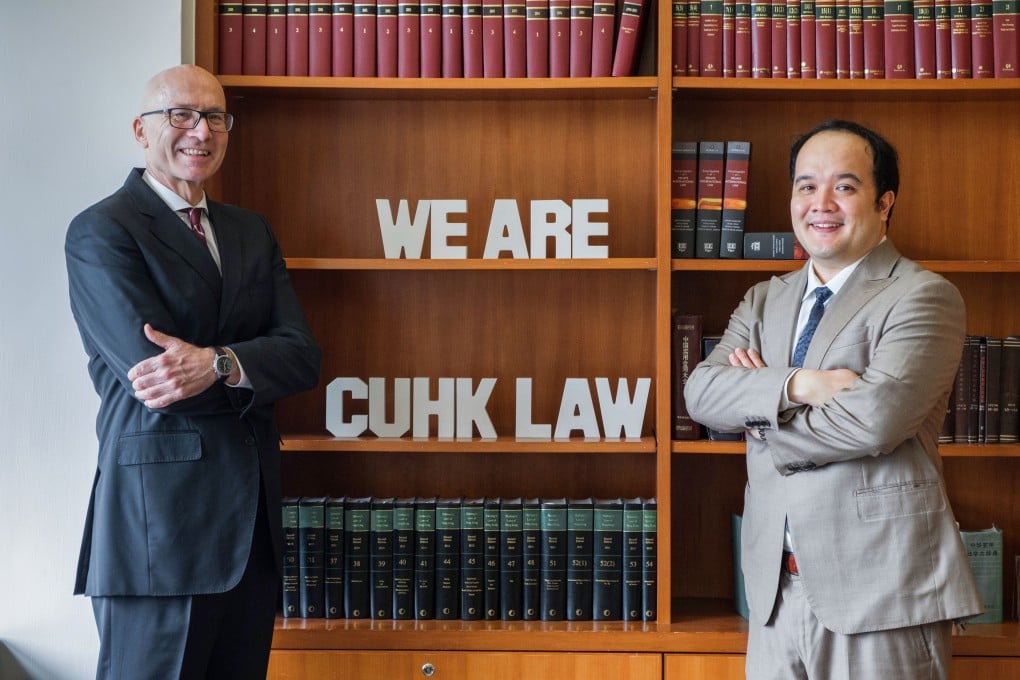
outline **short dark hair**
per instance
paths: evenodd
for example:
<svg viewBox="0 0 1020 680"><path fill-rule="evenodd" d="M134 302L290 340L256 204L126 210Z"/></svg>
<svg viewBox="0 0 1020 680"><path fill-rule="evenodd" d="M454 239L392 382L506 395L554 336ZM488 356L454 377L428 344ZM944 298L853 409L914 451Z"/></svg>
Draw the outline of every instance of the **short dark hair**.
<svg viewBox="0 0 1020 680"><path fill-rule="evenodd" d="M876 200L889 190L898 195L899 183L898 154L893 146L884 138L872 130L854 122L840 119L831 119L823 122L797 139L791 147L789 169L791 185L794 180L796 163L800 150L807 141L819 133L832 131L849 133L864 139L870 147L873 158L872 175L877 192ZM891 219L892 207L887 216Z"/></svg>

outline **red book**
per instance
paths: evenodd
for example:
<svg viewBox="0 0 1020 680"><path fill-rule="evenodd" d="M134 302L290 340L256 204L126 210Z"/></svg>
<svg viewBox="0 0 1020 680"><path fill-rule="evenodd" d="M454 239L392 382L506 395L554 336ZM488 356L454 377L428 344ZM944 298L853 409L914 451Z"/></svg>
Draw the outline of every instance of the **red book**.
<svg viewBox="0 0 1020 680"><path fill-rule="evenodd" d="M616 77L633 76L636 68L641 47L641 41L646 9L646 0L625 0L620 18L613 64L612 75Z"/></svg>
<svg viewBox="0 0 1020 680"><path fill-rule="evenodd" d="M549 0L526 0L526 28L527 32L526 51L527 77L532 78L541 78L548 77L549 71Z"/></svg>
<svg viewBox="0 0 1020 680"><path fill-rule="evenodd" d="M735 26L736 0L723 0L722 47L723 45L722 73L723 77L735 77L736 70L735 63Z"/></svg>
<svg viewBox="0 0 1020 680"><path fill-rule="evenodd" d="M677 315L672 316L671 338L673 367L672 386L673 396L671 409L672 423L672 440L698 440L701 435L701 426L690 417L684 395L684 387L691 373L702 358L703 321L700 315Z"/></svg>
<svg viewBox="0 0 1020 680"><path fill-rule="evenodd" d="M484 76L484 56L481 0L463 0L463 30L464 46L463 50L464 68L464 78L480 78Z"/></svg>
<svg viewBox="0 0 1020 680"><path fill-rule="evenodd" d="M381 77L396 77L398 72L398 40L397 33L398 15L397 0L376 0L376 76Z"/></svg>
<svg viewBox="0 0 1020 680"><path fill-rule="evenodd" d="M421 46L421 56L420 60L421 76L427 78L437 78L442 76L442 8L440 0L421 0L420 6Z"/></svg>
<svg viewBox="0 0 1020 680"><path fill-rule="evenodd" d="M420 76L420 0L399 0L398 5L398 77L409 78L416 78Z"/></svg>
<svg viewBox="0 0 1020 680"><path fill-rule="evenodd" d="M885 79L884 17L884 0L863 0L864 78L869 79Z"/></svg>
<svg viewBox="0 0 1020 680"><path fill-rule="evenodd" d="M991 78L995 76L994 50L992 24L992 0L971 0L972 71L972 78Z"/></svg>
<svg viewBox="0 0 1020 680"><path fill-rule="evenodd" d="M700 58L701 54L700 47L700 23L701 5L700 0L687 0L687 76L700 76Z"/></svg>
<svg viewBox="0 0 1020 680"><path fill-rule="evenodd" d="M708 77L719 77L723 76L722 67L722 31L723 5L722 0L702 0L700 14L700 75Z"/></svg>
<svg viewBox="0 0 1020 680"><path fill-rule="evenodd" d="M850 51L850 79L863 79L865 75L863 24L863 0L850 0L849 11Z"/></svg>
<svg viewBox="0 0 1020 680"><path fill-rule="evenodd" d="M266 33L267 3L263 0L243 0L243 20L242 24L244 33L242 44L242 74L247 75L266 75L266 52L267 46Z"/></svg>
<svg viewBox="0 0 1020 680"><path fill-rule="evenodd" d="M671 26L672 40L672 72L674 76L687 76L687 0L673 0L672 5L672 22Z"/></svg>
<svg viewBox="0 0 1020 680"><path fill-rule="evenodd" d="M786 0L786 20L787 30L786 34L787 56L787 78L801 78L802 59L801 42L801 11L800 0Z"/></svg>
<svg viewBox="0 0 1020 680"><path fill-rule="evenodd" d="M1020 54L1017 30L1020 19L1016 2L1011 0L993 0L993 41L995 78L1017 78L1020 73Z"/></svg>
<svg viewBox="0 0 1020 680"><path fill-rule="evenodd" d="M243 2L228 2L221 0L219 4L219 55L218 72L222 75L242 75L243 13Z"/></svg>
<svg viewBox="0 0 1020 680"><path fill-rule="evenodd" d="M377 55L376 51L377 31L377 9L376 0L355 0L354 9L354 77L375 77L377 70Z"/></svg>
<svg viewBox="0 0 1020 680"><path fill-rule="evenodd" d="M751 74L753 78L771 78L771 0L751 0Z"/></svg>
<svg viewBox="0 0 1020 680"><path fill-rule="evenodd" d="M801 78L817 78L815 14L816 10L814 0L805 0L801 2L800 13L801 29L800 33L801 41Z"/></svg>
<svg viewBox="0 0 1020 680"><path fill-rule="evenodd" d="M442 18L441 22L442 32L442 78L458 78L463 77L463 12L462 0L442 0Z"/></svg>
<svg viewBox="0 0 1020 680"><path fill-rule="evenodd" d="M750 0L737 0L735 8L734 31L734 49L735 77L740 78L751 77L751 65L752 61L751 48L751 35L752 27L751 4Z"/></svg>
<svg viewBox="0 0 1020 680"><path fill-rule="evenodd" d="M331 76L332 48L332 3L326 3L310 2L309 7L309 42L308 75L313 76Z"/></svg>
<svg viewBox="0 0 1020 680"><path fill-rule="evenodd" d="M787 49L786 40L787 36L786 15L786 0L774 0L770 9L772 30L771 43L771 74L773 78L787 78Z"/></svg>
<svg viewBox="0 0 1020 680"><path fill-rule="evenodd" d="M593 0L592 50L592 77L607 77L612 75L613 54L615 30L615 3L610 0ZM554 0L564 2L569 5L569 0ZM569 43L566 48L569 56Z"/></svg>
<svg viewBox="0 0 1020 680"><path fill-rule="evenodd" d="M836 24L836 78L841 79L848 79L850 75L850 37L849 14L849 0L835 0Z"/></svg>
<svg viewBox="0 0 1020 680"><path fill-rule="evenodd" d="M570 5L569 0L549 0L549 17L548 24L549 42L548 49L549 77L569 77L570 73Z"/></svg>
<svg viewBox="0 0 1020 680"><path fill-rule="evenodd" d="M593 16L594 12L593 0L570 0L570 77L589 77L591 73L592 45Z"/></svg>
<svg viewBox="0 0 1020 680"><path fill-rule="evenodd" d="M296 2L288 2L287 7L286 71L288 76L308 76L309 39L308 26L308 14L309 4L307 0L300 0Z"/></svg>
<svg viewBox="0 0 1020 680"><path fill-rule="evenodd" d="M972 74L971 35L970 8L970 0L950 0L950 7L951 17L950 21L952 77L958 79L971 78Z"/></svg>
<svg viewBox="0 0 1020 680"><path fill-rule="evenodd" d="M270 76L287 76L286 69L287 56L286 52L287 32L287 2L268 2L267 9L266 31L267 35L266 62L266 74Z"/></svg>
<svg viewBox="0 0 1020 680"><path fill-rule="evenodd" d="M835 0L816 0L815 7L816 59L816 77L820 79L836 79L836 34L835 11Z"/></svg>
<svg viewBox="0 0 1020 680"><path fill-rule="evenodd" d="M885 3L885 17L884 30L886 79L911 79L915 77L913 34L913 0L890 0Z"/></svg>
<svg viewBox="0 0 1020 680"><path fill-rule="evenodd" d="M934 23L936 71L936 78L952 79L951 34L951 23L950 0L934 0L934 10L935 14Z"/></svg>
<svg viewBox="0 0 1020 680"><path fill-rule="evenodd" d="M490 78L503 78L504 41L503 24L503 5L502 0L482 0L483 50L483 77Z"/></svg>
<svg viewBox="0 0 1020 680"><path fill-rule="evenodd" d="M334 77L348 77L353 75L353 15L354 9L353 0L346 0L342 2L334 2L332 6L332 36L331 45L332 59L331 72Z"/></svg>
<svg viewBox="0 0 1020 680"><path fill-rule="evenodd" d="M504 0L504 65L506 77L526 77L527 73L526 56L526 11L524 0Z"/></svg>
<svg viewBox="0 0 1020 680"><path fill-rule="evenodd" d="M915 62L915 78L920 79L932 79L936 78L935 27L934 0L914 0L914 40Z"/></svg>

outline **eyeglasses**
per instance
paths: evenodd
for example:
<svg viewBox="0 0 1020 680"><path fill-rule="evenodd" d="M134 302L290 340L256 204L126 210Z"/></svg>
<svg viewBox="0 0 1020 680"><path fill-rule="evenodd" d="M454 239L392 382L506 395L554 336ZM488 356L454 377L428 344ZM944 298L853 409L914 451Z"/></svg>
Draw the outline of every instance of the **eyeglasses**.
<svg viewBox="0 0 1020 680"><path fill-rule="evenodd" d="M205 118L210 131L228 133L233 127L234 117L231 113L212 111L200 111L188 108L170 108L168 109L156 110L140 113L139 117L157 114L162 114L166 115L171 126L180 129L193 129L197 127L201 119Z"/></svg>

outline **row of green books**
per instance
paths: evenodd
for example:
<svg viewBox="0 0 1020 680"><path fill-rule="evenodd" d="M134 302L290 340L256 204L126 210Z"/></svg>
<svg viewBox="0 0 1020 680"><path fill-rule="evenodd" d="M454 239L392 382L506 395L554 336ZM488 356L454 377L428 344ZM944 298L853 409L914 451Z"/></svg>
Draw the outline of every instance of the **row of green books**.
<svg viewBox="0 0 1020 680"><path fill-rule="evenodd" d="M283 498L285 549L282 604L284 617L368 619L428 619L577 621L592 620L654 621L656 617L657 513L655 498L417 498L308 496Z"/></svg>

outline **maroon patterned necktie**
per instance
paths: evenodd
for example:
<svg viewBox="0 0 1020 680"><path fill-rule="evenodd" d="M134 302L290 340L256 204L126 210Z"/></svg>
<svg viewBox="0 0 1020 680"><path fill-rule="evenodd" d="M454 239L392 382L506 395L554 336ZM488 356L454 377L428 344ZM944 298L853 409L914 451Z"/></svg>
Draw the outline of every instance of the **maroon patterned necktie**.
<svg viewBox="0 0 1020 680"><path fill-rule="evenodd" d="M204 209L200 207L191 207L193 208L180 210L187 213L192 231L199 240L207 247L208 247L207 241L203 227L201 223L201 217Z"/></svg>

